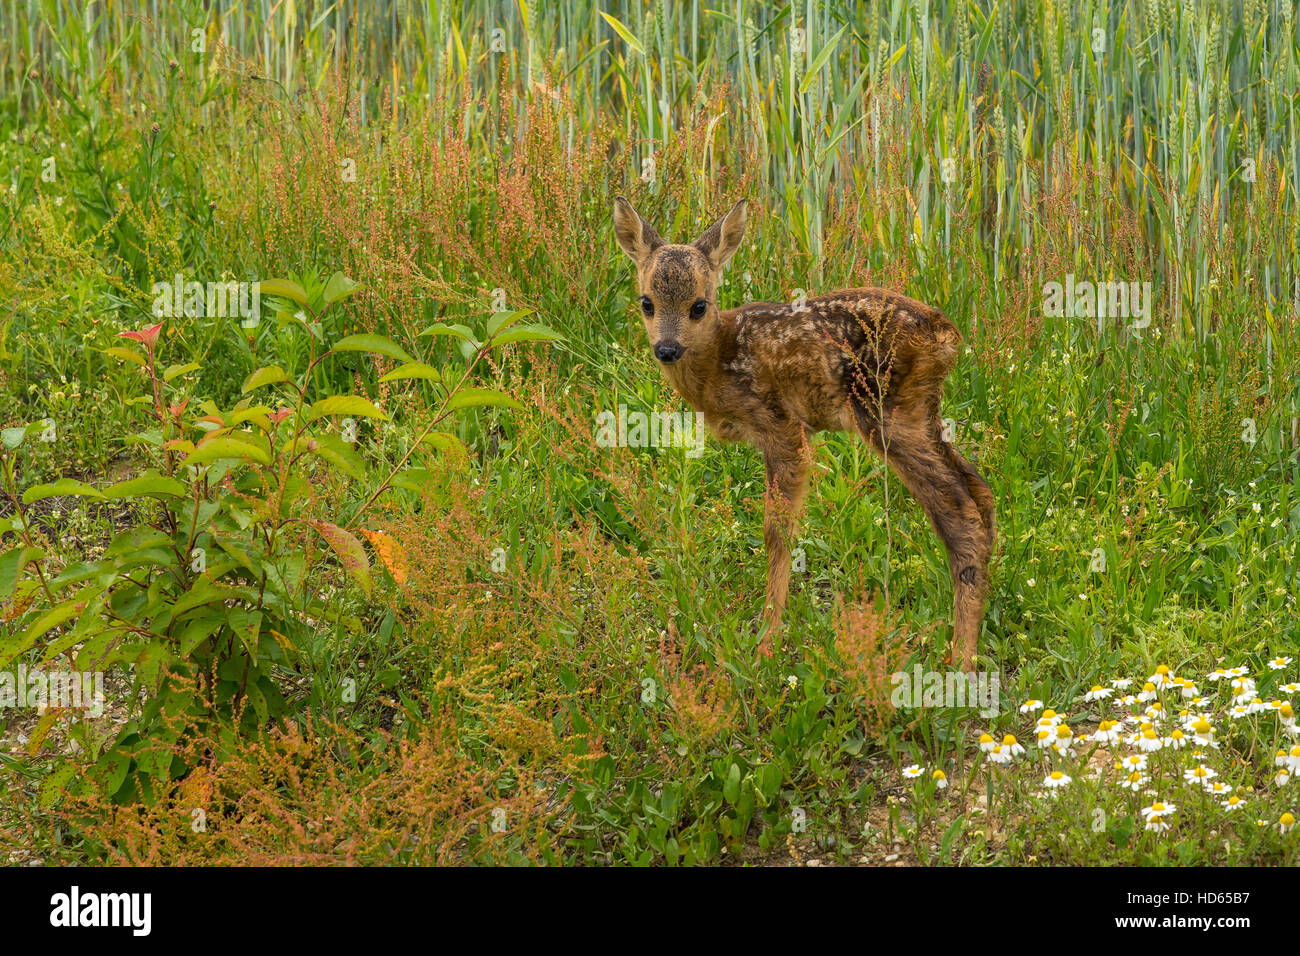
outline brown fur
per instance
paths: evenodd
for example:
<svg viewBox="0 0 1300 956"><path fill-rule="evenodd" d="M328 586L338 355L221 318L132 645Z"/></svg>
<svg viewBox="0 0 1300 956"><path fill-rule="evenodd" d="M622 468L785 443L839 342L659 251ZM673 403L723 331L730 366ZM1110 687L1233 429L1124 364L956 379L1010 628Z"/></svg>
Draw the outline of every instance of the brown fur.
<svg viewBox="0 0 1300 956"><path fill-rule="evenodd" d="M716 298L720 273L740 243L747 217L743 200L689 245L667 244L622 196L614 206L615 233L622 249L636 262L639 290L654 308L645 318L650 343L671 386L702 414L709 430L724 441L747 441L764 453L767 481L764 536L769 558L765 614L769 627L759 651L767 654L770 638L779 628L788 593L792 531L807 489L810 464L808 433L825 430L856 432L885 459L923 507L948 553L955 605L953 660L971 668L987 597L990 559L995 541L995 508L990 487L942 434L939 412L944 381L955 362L961 335L939 310L886 289L862 288L833 292L796 304L757 302L722 312ZM703 300L703 314L696 318L690 311Z"/></svg>

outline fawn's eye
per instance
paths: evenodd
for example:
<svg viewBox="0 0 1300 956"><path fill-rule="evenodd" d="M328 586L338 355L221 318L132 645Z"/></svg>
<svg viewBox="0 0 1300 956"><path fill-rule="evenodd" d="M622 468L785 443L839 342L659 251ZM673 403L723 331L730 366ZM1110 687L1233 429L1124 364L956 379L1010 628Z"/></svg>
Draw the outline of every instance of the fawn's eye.
<svg viewBox="0 0 1300 956"><path fill-rule="evenodd" d="M690 312L691 317L696 320L700 319L704 316L707 309L707 301L702 299L696 301L692 306Z"/></svg>
<svg viewBox="0 0 1300 956"><path fill-rule="evenodd" d="M643 313L647 316L652 316L654 313L654 307L653 303L648 296L642 296L640 302Z"/></svg>

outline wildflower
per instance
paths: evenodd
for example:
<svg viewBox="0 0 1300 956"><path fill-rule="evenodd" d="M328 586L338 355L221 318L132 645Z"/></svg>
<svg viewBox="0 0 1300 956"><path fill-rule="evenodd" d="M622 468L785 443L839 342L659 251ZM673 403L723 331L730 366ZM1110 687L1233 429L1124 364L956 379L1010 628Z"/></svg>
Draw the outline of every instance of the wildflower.
<svg viewBox="0 0 1300 956"><path fill-rule="evenodd" d="M1238 678L1246 676L1249 672L1249 668L1244 665L1229 669L1226 673L1227 676L1233 678Z"/></svg>
<svg viewBox="0 0 1300 956"><path fill-rule="evenodd" d="M1232 681L1232 686L1234 694L1234 703L1239 704L1245 704L1250 702L1255 697L1256 691L1256 686L1254 681L1249 678L1239 678Z"/></svg>
<svg viewBox="0 0 1300 956"><path fill-rule="evenodd" d="M1290 702L1284 702L1277 708L1280 720L1284 726L1291 726L1295 724L1296 720L1294 710Z"/></svg>
<svg viewBox="0 0 1300 956"><path fill-rule="evenodd" d="M1300 773L1300 745L1292 747L1288 759L1288 766L1291 773Z"/></svg>
<svg viewBox="0 0 1300 956"><path fill-rule="evenodd" d="M1195 768L1184 771L1184 779L1190 783L1199 783L1204 786L1211 779L1217 776L1217 772L1203 765L1200 765Z"/></svg>
<svg viewBox="0 0 1300 956"><path fill-rule="evenodd" d="M1104 699L1110 696L1114 691L1109 688L1103 688L1098 685L1094 685L1084 696L1085 702L1091 702Z"/></svg>
<svg viewBox="0 0 1300 956"><path fill-rule="evenodd" d="M1128 678L1119 678L1111 681L1111 685L1117 690L1125 690L1132 684L1132 680Z"/></svg>
<svg viewBox="0 0 1300 956"><path fill-rule="evenodd" d="M946 789L948 785L946 774L941 769L937 769L932 773L932 778L938 790L939 789Z"/></svg>
<svg viewBox="0 0 1300 956"><path fill-rule="evenodd" d="M1002 742L1002 746L1007 749L1011 756L1022 756L1025 752L1025 748L1019 743L1014 735L1006 734Z"/></svg>
<svg viewBox="0 0 1300 956"><path fill-rule="evenodd" d="M1044 778L1044 786L1055 789L1064 787L1071 783L1071 778L1067 775L1060 771L1053 771Z"/></svg>
<svg viewBox="0 0 1300 956"><path fill-rule="evenodd" d="M1290 774L1284 770L1277 773L1274 778L1274 784L1279 787L1285 786L1290 781Z"/></svg>
<svg viewBox="0 0 1300 956"><path fill-rule="evenodd" d="M979 737L979 749L983 752L991 752L996 745L996 743L991 735L984 733Z"/></svg>
<svg viewBox="0 0 1300 956"><path fill-rule="evenodd" d="M1113 720L1103 720L1100 723L1096 732L1092 734L1090 739L1094 742L1100 744L1113 746L1118 744L1120 739L1119 731L1115 729L1118 725L1118 722Z"/></svg>
<svg viewBox="0 0 1300 956"><path fill-rule="evenodd" d="M1163 742L1164 746L1171 749L1180 749L1186 746L1188 741L1185 734L1181 729L1175 728Z"/></svg>
<svg viewBox="0 0 1300 956"><path fill-rule="evenodd" d="M1160 749L1163 742L1154 729L1149 726L1141 732L1140 738L1137 743L1138 747L1145 752L1151 752Z"/></svg>
<svg viewBox="0 0 1300 956"><path fill-rule="evenodd" d="M1134 754L1125 758L1122 765L1125 769L1141 771L1146 769L1148 758L1143 754Z"/></svg>
<svg viewBox="0 0 1300 956"><path fill-rule="evenodd" d="M1152 684L1156 688L1162 688L1169 685L1172 680L1168 666L1162 664L1157 667L1155 673L1148 678L1148 683Z"/></svg>
<svg viewBox="0 0 1300 956"><path fill-rule="evenodd" d="M1120 785L1124 789L1129 789L1135 792L1141 791L1149 781L1149 777L1144 774L1140 771L1134 771L1127 775Z"/></svg>
<svg viewBox="0 0 1300 956"><path fill-rule="evenodd" d="M1279 819L1279 830L1283 835L1295 827L1295 818L1290 812L1284 812Z"/></svg>
<svg viewBox="0 0 1300 956"><path fill-rule="evenodd" d="M795 689L798 685L798 680L797 676L792 674L787 676L786 680L788 685L791 689Z"/></svg>
<svg viewBox="0 0 1300 956"><path fill-rule="evenodd" d="M1156 687L1152 682L1148 681L1143 686L1141 692L1137 695L1138 701L1151 701L1156 699L1157 695Z"/></svg>
<svg viewBox="0 0 1300 956"><path fill-rule="evenodd" d="M987 754L987 761L992 764L1001 765L1009 764L1012 760L1012 755L1009 749L1000 744L995 744L991 750Z"/></svg>
<svg viewBox="0 0 1300 956"><path fill-rule="evenodd" d="M921 776L923 772L923 768L918 765L914 764L903 769L902 773L905 778L910 779L914 779Z"/></svg>
<svg viewBox="0 0 1300 956"><path fill-rule="evenodd" d="M1244 801L1240 798L1236 796L1231 796L1228 800L1224 801L1222 805L1226 810L1235 810L1244 805Z"/></svg>
<svg viewBox="0 0 1300 956"><path fill-rule="evenodd" d="M1283 685L1278 688L1279 691L1288 694L1293 694L1300 693L1300 683L1292 682L1287 684Z"/></svg>
<svg viewBox="0 0 1300 956"><path fill-rule="evenodd" d="M1162 819L1177 810L1175 804L1165 804L1155 800L1151 806L1143 808L1142 812L1146 820L1146 829L1155 832L1166 832L1169 828L1169 824Z"/></svg>
<svg viewBox="0 0 1300 956"><path fill-rule="evenodd" d="M1035 712L1043 707L1043 702L1035 699L1029 699L1019 707L1019 713L1031 713Z"/></svg>
<svg viewBox="0 0 1300 956"><path fill-rule="evenodd" d="M1222 668L1218 668L1206 676L1207 681L1216 681L1227 677L1228 675L1226 670Z"/></svg>
<svg viewBox="0 0 1300 956"><path fill-rule="evenodd" d="M1268 666L1274 670L1280 670L1284 669L1292 663L1292 659L1284 656L1279 656L1269 661Z"/></svg>

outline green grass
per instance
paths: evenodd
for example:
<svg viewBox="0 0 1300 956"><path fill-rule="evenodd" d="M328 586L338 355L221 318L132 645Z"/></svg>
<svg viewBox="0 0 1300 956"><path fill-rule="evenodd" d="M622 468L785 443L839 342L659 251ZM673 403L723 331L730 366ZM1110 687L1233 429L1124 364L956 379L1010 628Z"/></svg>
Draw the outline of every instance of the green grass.
<svg viewBox="0 0 1300 956"><path fill-rule="evenodd" d="M474 325L501 309L530 308L564 343L510 346L474 371L472 384L511 391L525 410L466 410L455 421L471 459L432 456L426 490L386 494L368 528L390 530L406 551L400 575L371 550L378 586L369 599L327 561L302 586L340 613L316 622L274 674L292 713L260 750L227 741L217 767L185 777L142 818L97 814L84 796L42 785L58 765L95 757L117 729L59 718L33 749L34 712L2 710L0 836L21 859L173 861L793 862L1295 864L1298 834L1277 832L1297 785L1273 783L1277 717L1217 718L1222 747L1204 758L1250 805L1226 812L1180 781L1191 751L1153 755L1154 794L1123 792L1107 759L1053 798L1040 795L1049 762L1030 756L1005 773L984 766L978 735L1032 737L1031 696L1068 715L1077 736L1115 706L1081 699L1091 685L1171 667L1225 709L1210 670L1248 663L1266 701L1300 670L1268 671L1266 659L1299 651L1300 502L1296 119L1297 41L1291 5L1151 2L1075 7L1035 0L987 4L558 4L369 4L345 26L336 7L221 4L96 5L0 2L0 426L53 420L57 440L25 442L16 483L129 476L148 467L139 369L103 352L148 323L153 281L345 273L362 285L322 333L380 332L444 371L466 367L453 343L415 334L434 322ZM1001 676L1002 712L888 706L890 671L939 664L949 638L951 591L945 558L921 510L859 442L822 435L785 633L770 661L754 656L764 579L761 463L753 450L710 442L704 454L597 447L594 418L603 409L682 410L653 363L637 318L632 271L613 240L609 201L622 191L670 238L686 242L742 195L755 211L722 293L725 305L864 284L892 285L947 312L966 339L942 412L995 491L1001 533L980 665ZM378 382L393 363L355 355L322 369L313 387L366 393L393 417L362 432L365 480L320 480L302 507L328 521L354 514L429 421L434 393L425 382ZM164 364L201 363L173 381L174 394L231 408L256 367L304 368L304 342L266 321L250 334L226 318L167 321ZM1067 277L1153 283L1152 326L1044 315L1043 285ZM36 520L61 565L95 556L135 515L54 498ZM1144 833L1141 809L1158 797L1179 805L1170 834ZM129 669L110 674L110 709L135 717ZM17 545L8 502L0 505L0 554ZM29 620L10 605L0 635ZM195 805L212 825L192 831Z"/></svg>

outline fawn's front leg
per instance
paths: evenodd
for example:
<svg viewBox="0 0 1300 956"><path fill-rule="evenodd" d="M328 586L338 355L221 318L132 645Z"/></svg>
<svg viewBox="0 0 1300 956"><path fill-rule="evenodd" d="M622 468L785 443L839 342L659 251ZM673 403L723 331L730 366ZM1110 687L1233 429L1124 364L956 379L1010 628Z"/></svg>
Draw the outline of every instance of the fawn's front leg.
<svg viewBox="0 0 1300 956"><path fill-rule="evenodd" d="M767 630L759 644L758 653L763 656L771 656L771 637L779 630L787 599L791 564L790 542L793 538L795 523L802 506L807 489L810 465L807 445L801 428L781 442L769 445L765 450L766 481L764 537L768 559L768 574L764 614Z"/></svg>

